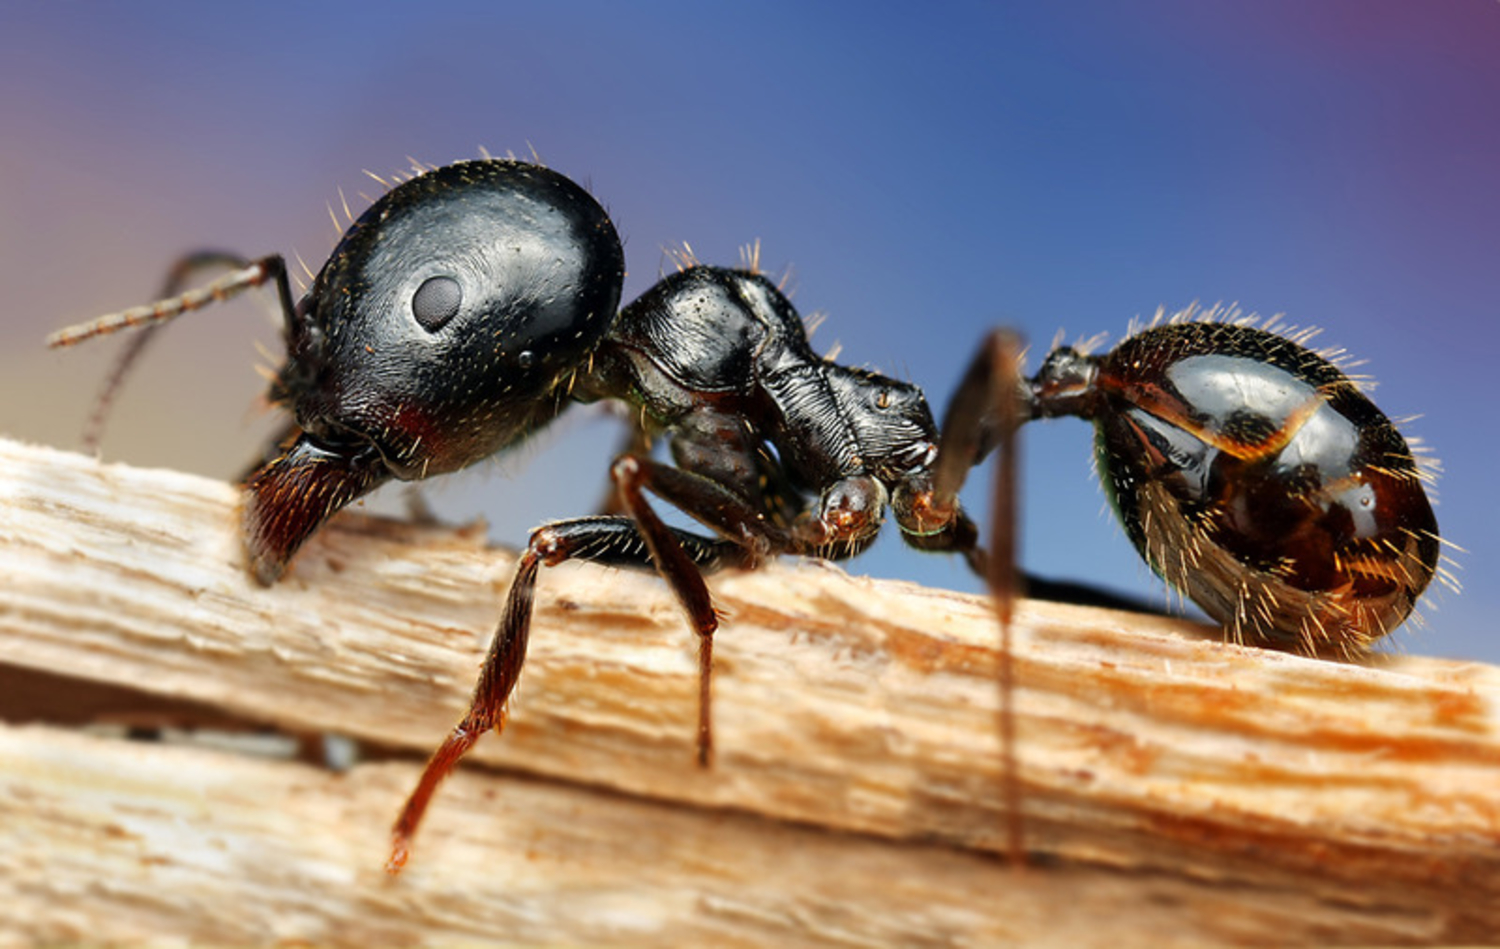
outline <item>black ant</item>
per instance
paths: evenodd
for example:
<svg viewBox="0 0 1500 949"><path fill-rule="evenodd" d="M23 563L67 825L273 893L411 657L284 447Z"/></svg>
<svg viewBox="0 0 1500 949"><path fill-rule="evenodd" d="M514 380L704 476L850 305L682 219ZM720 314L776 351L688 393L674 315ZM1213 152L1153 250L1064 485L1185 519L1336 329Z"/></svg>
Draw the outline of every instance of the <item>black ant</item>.
<svg viewBox="0 0 1500 949"><path fill-rule="evenodd" d="M48 343L60 347L125 327L157 323L251 287L273 282L284 314L287 357L271 383L270 398L295 416L289 446L247 477L244 528L252 572L263 585L275 582L303 542L333 513L390 479L415 480L464 468L527 437L575 402L618 400L630 406L646 434L665 438L673 464L628 451L610 467L620 512L552 522L534 531L521 557L468 713L433 755L395 825L391 870L399 870L434 790L481 735L500 726L524 659L538 569L573 559L657 571L673 589L699 639L698 760L710 761L712 636L719 623L703 575L725 567L749 567L781 553L843 559L870 545L889 510L910 546L961 554L995 589L1005 630L1017 584L1012 547L1015 428L1031 419L1073 414L1096 423L1098 467L1127 533L1147 563L1243 642L1319 654L1356 653L1403 621L1439 566L1438 529L1413 454L1390 422L1334 364L1289 338L1244 323L1178 320L1152 325L1100 357L1057 347L1032 379L1021 378L1018 340L1004 331L990 335L961 382L940 432L918 387L816 356L796 311L775 284L755 270L692 265L670 275L620 311L624 251L608 215L588 193L558 172L514 160L483 159L427 170L389 190L351 225L304 297L294 305L282 257L263 257L200 290L54 334ZM998 448L996 547L986 555L956 496L970 468ZM677 507L712 531L709 537L663 524L646 493Z"/></svg>

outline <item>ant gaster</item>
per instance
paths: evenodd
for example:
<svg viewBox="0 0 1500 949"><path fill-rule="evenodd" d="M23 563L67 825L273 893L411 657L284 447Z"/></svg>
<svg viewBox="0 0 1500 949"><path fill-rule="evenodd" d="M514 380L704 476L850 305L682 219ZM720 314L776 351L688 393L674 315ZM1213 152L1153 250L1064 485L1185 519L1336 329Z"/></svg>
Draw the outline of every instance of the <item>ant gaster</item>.
<svg viewBox="0 0 1500 949"><path fill-rule="evenodd" d="M294 305L281 256L258 259L206 288L54 334L50 345L67 345L123 327L154 324L256 285L275 283L285 319L286 360L271 383L270 398L295 416L291 444L246 479L245 534L252 572L265 585L276 581L302 543L332 514L389 479L414 480L463 468L525 438L576 401L619 400L668 445L674 465L627 452L610 467L620 512L552 522L534 531L521 557L469 710L431 759L395 825L391 870L400 869L432 793L482 733L498 727L523 664L539 567L574 559L657 571L669 583L699 637L698 760L707 764L712 748L709 693L715 613L703 574L785 553L841 558L868 547L890 510L909 545L960 554L991 580L1005 630L1017 581L1008 541L986 556L955 496L970 468L997 446L996 535L1008 539L1014 512L1014 429L1028 419L1074 414L1095 422L1098 466L1128 535L1148 564L1244 642L1318 653L1355 653L1402 622L1438 568L1437 528L1412 453L1389 420L1333 364L1290 339L1238 322L1171 321L1147 328L1102 357L1056 348L1031 380L1019 376L1019 345L1009 332L992 333L963 377L940 433L921 391L910 384L818 357L791 302L759 272L694 265L670 275L618 312L623 250L606 212L582 188L549 168L489 158L428 170L388 191L351 225L305 297ZM713 530L711 537L666 526L648 501L648 491ZM1002 648L1002 693L1008 697L1008 649ZM1002 713L1003 745L1011 754L1010 717Z"/></svg>

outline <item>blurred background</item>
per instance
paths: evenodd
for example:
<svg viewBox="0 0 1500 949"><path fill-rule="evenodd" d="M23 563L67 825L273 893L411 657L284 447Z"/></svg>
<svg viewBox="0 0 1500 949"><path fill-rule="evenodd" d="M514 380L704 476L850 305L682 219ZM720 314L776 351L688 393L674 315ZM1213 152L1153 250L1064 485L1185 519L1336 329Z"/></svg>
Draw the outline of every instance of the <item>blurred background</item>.
<svg viewBox="0 0 1500 949"><path fill-rule="evenodd" d="M1500 267L1500 4L1490 0L1305 0L898 4L354 4L6 3L0 6L0 279L8 311L0 325L0 434L74 448L118 340L51 354L40 343L48 330L151 299L169 261L200 246L298 255L316 270L338 237L328 212L346 196L356 213L382 189L365 175L507 151L540 159L587 185L609 209L626 241L630 299L671 265L664 252L687 241L704 262L736 263L742 245L759 240L767 269L786 271L802 312L827 314L814 345L924 386L939 413L983 331L1001 322L1021 328L1036 346L1106 332L1117 340L1134 316L1220 301L1323 329L1320 344L1347 348L1379 382L1377 403L1444 460L1438 515L1467 590L1428 600L1425 627L1396 636L1398 650L1497 660L1500 427L1494 411ZM102 449L105 458L229 477L242 469L274 427L253 368L280 353L269 296L182 320L158 341L117 405ZM1166 601L1109 514L1091 469L1089 428L1064 420L1026 432L1023 557L1032 570ZM425 496L447 518L487 517L496 540L517 545L537 523L594 510L618 436L610 420L581 409L517 453L431 485ZM893 533L849 570L969 590L978 585L954 559L907 551ZM982 517L985 470L966 495ZM375 503L400 510L400 493Z"/></svg>

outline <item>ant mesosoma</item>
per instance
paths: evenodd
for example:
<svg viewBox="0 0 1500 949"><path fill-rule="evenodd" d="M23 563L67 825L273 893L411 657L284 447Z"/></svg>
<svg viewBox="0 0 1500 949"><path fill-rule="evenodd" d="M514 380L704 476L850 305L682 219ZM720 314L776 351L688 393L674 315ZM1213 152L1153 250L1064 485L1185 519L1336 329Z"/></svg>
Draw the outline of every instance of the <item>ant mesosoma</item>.
<svg viewBox="0 0 1500 949"><path fill-rule="evenodd" d="M522 440L574 402L622 400L648 434L665 438L673 464L628 451L610 469L620 512L552 522L534 530L522 554L468 712L435 752L396 823L390 868L399 870L434 790L483 733L500 727L524 659L539 568L572 559L656 571L669 583L699 638L698 761L710 761L712 636L719 623L703 575L728 566L749 567L778 554L847 558L871 544L890 509L905 541L918 549L958 553L991 581L1006 631L1017 580L1009 538L1014 514L1014 431L1030 419L1074 415L1094 422L1099 471L1128 535L1147 563L1242 642L1319 654L1355 654L1403 621L1439 566L1438 531L1413 454L1392 424L1335 365L1290 338L1241 322L1175 318L1139 331L1102 356L1057 347L1030 380L1020 376L1020 346L1012 333L994 332L973 361L939 430L919 388L874 372L840 365L813 353L801 318L777 286L755 270L692 265L667 276L624 309L617 309L625 270L621 243L607 214L587 192L556 171L515 160L483 159L423 171L390 189L351 225L305 296L294 304L281 256L251 261L205 288L56 333L48 341L59 347L126 327L152 325L265 282L275 284L285 321L286 359L271 383L270 398L295 416L286 447L247 477L244 528L252 573L264 585L280 577L298 548L335 512L392 478L414 480L461 469ZM1000 458L994 515L999 540L987 556L956 496L970 468L993 450ZM646 498L650 492L712 530L710 537L665 525ZM1002 712L1003 745L1011 753L1010 718Z"/></svg>

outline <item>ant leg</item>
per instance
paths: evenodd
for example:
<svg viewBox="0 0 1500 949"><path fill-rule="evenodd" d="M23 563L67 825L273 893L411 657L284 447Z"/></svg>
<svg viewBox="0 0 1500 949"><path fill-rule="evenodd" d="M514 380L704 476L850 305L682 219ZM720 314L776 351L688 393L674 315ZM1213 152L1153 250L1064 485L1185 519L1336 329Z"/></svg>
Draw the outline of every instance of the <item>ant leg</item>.
<svg viewBox="0 0 1500 949"><path fill-rule="evenodd" d="M719 624L719 616L714 607L701 570L678 540L684 535L665 526L642 492L649 490L688 515L741 545L742 565L752 565L771 552L791 549L791 536L765 519L764 513L721 484L701 475L632 454L619 457L610 470L623 504L634 519L659 574L672 587L699 639L699 710L697 755L700 766L707 767L712 757L711 687L713 635Z"/></svg>
<svg viewBox="0 0 1500 949"><path fill-rule="evenodd" d="M631 418L624 419L627 429L614 454L616 458L626 455L645 457L650 454L650 440L644 428ZM601 515L629 515L624 506L617 486L612 480L606 487L604 494L596 508L596 512Z"/></svg>
<svg viewBox="0 0 1500 949"><path fill-rule="evenodd" d="M506 719L506 702L518 679L524 661L529 636L539 567L580 559L611 566L651 569L651 562L636 521L623 516L598 516L548 524L534 531L517 565L516 573L505 602L501 620L485 660L467 713L429 759L416 787L406 801L392 831L392 850L386 869L397 874L409 859L412 842L435 790L485 732L502 729ZM688 569L701 579L701 572L744 561L742 548L730 541L706 538L667 528Z"/></svg>
<svg viewBox="0 0 1500 949"><path fill-rule="evenodd" d="M1015 602L1019 597L1017 497L1018 493L1017 428L1031 416L1031 398L1019 371L1022 346L1018 335L1008 330L996 330L985 339L955 392L944 420L934 478L934 506L956 505L956 494L968 472L990 446L998 450L992 500L992 538L984 575L996 604L1001 636L999 659L999 727L1002 751L1002 794L1006 805L1008 847L1013 863L1024 864L1024 841L1016 751L1011 631Z"/></svg>

